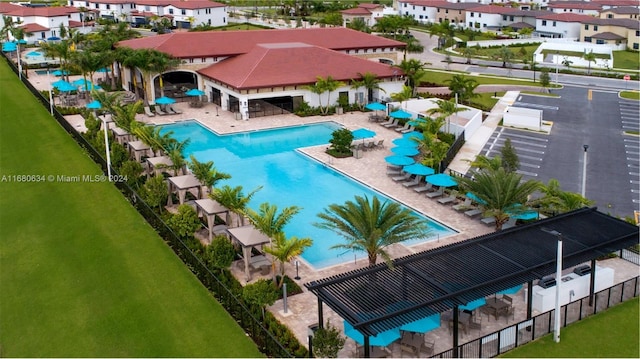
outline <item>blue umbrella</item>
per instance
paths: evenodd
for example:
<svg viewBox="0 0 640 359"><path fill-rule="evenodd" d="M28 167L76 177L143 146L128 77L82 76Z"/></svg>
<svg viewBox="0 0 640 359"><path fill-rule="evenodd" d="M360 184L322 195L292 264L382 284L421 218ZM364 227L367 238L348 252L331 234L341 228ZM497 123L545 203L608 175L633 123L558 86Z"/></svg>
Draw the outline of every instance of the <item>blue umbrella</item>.
<svg viewBox="0 0 640 359"><path fill-rule="evenodd" d="M91 85L91 81L89 80L85 80L84 78L80 78L80 79L73 81L72 84L78 86L84 86Z"/></svg>
<svg viewBox="0 0 640 359"><path fill-rule="evenodd" d="M68 75L69 73L68 71L64 70L56 70L51 73L55 76L57 76Z"/></svg>
<svg viewBox="0 0 640 359"><path fill-rule="evenodd" d="M389 156L385 157L385 161L390 164L392 165L401 166L406 166L414 163L415 162L413 158L405 156L395 155L391 155L393 156Z"/></svg>
<svg viewBox="0 0 640 359"><path fill-rule="evenodd" d="M435 174L435 170L429 167L419 163L416 163L411 165L403 167L403 171L409 173L417 175L427 176Z"/></svg>
<svg viewBox="0 0 640 359"><path fill-rule="evenodd" d="M172 104L176 102L174 99L164 96L163 97L157 98L155 102L157 104L163 105Z"/></svg>
<svg viewBox="0 0 640 359"><path fill-rule="evenodd" d="M195 89L191 89L185 92L185 95L190 96L201 96L205 94L205 92L201 90L197 89L193 88Z"/></svg>
<svg viewBox="0 0 640 359"><path fill-rule="evenodd" d="M406 331L418 333L425 333L432 330L436 329L440 327L440 314L435 314L430 316L420 319L416 321L405 324L400 327L401 330Z"/></svg>
<svg viewBox="0 0 640 359"><path fill-rule="evenodd" d="M405 147L417 147L418 145L419 144L415 141L408 138L397 138L392 141L392 143L398 146Z"/></svg>
<svg viewBox="0 0 640 359"><path fill-rule="evenodd" d="M102 106L100 102L96 100L89 102L86 106L87 109L92 109L96 110L102 108Z"/></svg>
<svg viewBox="0 0 640 359"><path fill-rule="evenodd" d="M372 102L374 103L370 103L365 106L366 109L376 111L386 110L386 106L384 104L377 102Z"/></svg>
<svg viewBox="0 0 640 359"><path fill-rule="evenodd" d="M420 153L420 152L417 148L413 147L395 147L391 148L391 150L395 155L408 156L414 156Z"/></svg>
<svg viewBox="0 0 640 359"><path fill-rule="evenodd" d="M47 41L56 41L61 40L61 38L56 36L52 36L48 38L47 37Z"/></svg>
<svg viewBox="0 0 640 359"><path fill-rule="evenodd" d="M427 121L423 119L419 118L417 119L416 119L409 121L409 124L413 126L417 126L422 125L427 123Z"/></svg>
<svg viewBox="0 0 640 359"><path fill-rule="evenodd" d="M506 212L512 218L523 220L531 220L538 219L539 215L537 211L530 209L524 209L522 205L519 204L514 206L510 209L504 212Z"/></svg>
<svg viewBox="0 0 640 359"><path fill-rule="evenodd" d="M15 43L9 42L4 42L2 46L2 51L7 52L17 51L17 46Z"/></svg>
<svg viewBox="0 0 640 359"><path fill-rule="evenodd" d="M445 174L436 174L434 175L428 176L424 179L433 185L441 187L449 187L457 185L457 183L454 178L449 175Z"/></svg>
<svg viewBox="0 0 640 359"><path fill-rule="evenodd" d="M497 294L501 294L512 295L517 293L523 286L522 284L506 289L502 291L497 292Z"/></svg>
<svg viewBox="0 0 640 359"><path fill-rule="evenodd" d="M354 139L361 139L374 137L377 134L373 131L365 128L362 128L352 131L352 136L353 134Z"/></svg>
<svg viewBox="0 0 640 359"><path fill-rule="evenodd" d="M52 85L53 87L57 88L61 86L73 86L72 84L67 81L63 80L59 80L52 83Z"/></svg>
<svg viewBox="0 0 640 359"><path fill-rule="evenodd" d="M467 310L471 311L482 306L486 304L486 302L485 298L480 298L475 300L474 300L464 305L459 306L460 311L461 310Z"/></svg>
<svg viewBox="0 0 640 359"><path fill-rule="evenodd" d="M63 84L61 85L56 87L59 91L64 92L78 91L76 90L78 89L74 86L70 84Z"/></svg>
<svg viewBox="0 0 640 359"><path fill-rule="evenodd" d="M411 131L413 132L409 132L402 135L402 138L409 139L415 139L420 140L424 139L424 137L423 133L415 131Z"/></svg>
<svg viewBox="0 0 640 359"><path fill-rule="evenodd" d="M27 44L27 41L23 39L21 39L17 41L17 43L22 45Z"/></svg>
<svg viewBox="0 0 640 359"><path fill-rule="evenodd" d="M42 56L42 53L34 51L32 51L28 53L27 52L26 56L33 57L38 57Z"/></svg>
<svg viewBox="0 0 640 359"><path fill-rule="evenodd" d="M392 112L388 115L391 117L398 119L407 119L412 117L412 114L402 110L398 110L393 112Z"/></svg>
<svg viewBox="0 0 640 359"><path fill-rule="evenodd" d="M84 92L94 90L102 90L102 87L98 85L96 85L89 83L88 86L84 86L84 85L79 87L79 90Z"/></svg>
<svg viewBox="0 0 640 359"><path fill-rule="evenodd" d="M374 346L378 346L385 347L397 340L401 337L399 328L395 328L382 332L375 336L371 336L369 339L369 345ZM344 319L344 331L345 335L349 337L361 345L364 345L364 336L349 323Z"/></svg>
<svg viewBox="0 0 640 359"><path fill-rule="evenodd" d="M486 204L486 201L483 200L478 197L474 194L470 192L467 192L465 196L475 202L483 205Z"/></svg>

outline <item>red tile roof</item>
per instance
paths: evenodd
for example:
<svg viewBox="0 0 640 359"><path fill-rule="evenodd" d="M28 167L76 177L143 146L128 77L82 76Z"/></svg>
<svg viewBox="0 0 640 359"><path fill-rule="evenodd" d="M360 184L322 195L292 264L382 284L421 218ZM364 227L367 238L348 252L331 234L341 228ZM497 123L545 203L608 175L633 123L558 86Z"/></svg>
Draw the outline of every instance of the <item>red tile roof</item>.
<svg viewBox="0 0 640 359"><path fill-rule="evenodd" d="M330 76L339 81L346 81L359 78L358 73L374 72L380 78L391 77L402 72L388 65L347 55L339 52L303 43L294 42L292 43L267 43L255 45L248 53L224 60L199 71L199 73L237 89L249 89L281 86L306 85L315 83L318 76Z"/></svg>
<svg viewBox="0 0 640 359"><path fill-rule="evenodd" d="M505 6L489 5L483 5L475 7L469 8L468 7L467 11L474 12L492 14L507 14L515 11L519 11L519 9L504 7Z"/></svg>
<svg viewBox="0 0 640 359"><path fill-rule="evenodd" d="M80 21L69 20L68 23L68 27L71 28L75 28L82 27L83 25L84 24ZM88 26L87 25L87 23L85 22L84 26Z"/></svg>
<svg viewBox="0 0 640 359"><path fill-rule="evenodd" d="M295 29L281 30L224 31L206 32L180 32L140 38L120 42L118 46L130 47L134 49L149 48L164 52L178 58L219 57L239 55L250 51L257 43L299 42L335 50L382 48L404 48L407 44L397 41L388 39L341 27L331 28Z"/></svg>
<svg viewBox="0 0 640 359"><path fill-rule="evenodd" d="M22 7L22 6L9 3L8 2L0 1L0 13L7 13L11 11L17 10L24 7Z"/></svg>
<svg viewBox="0 0 640 359"><path fill-rule="evenodd" d="M595 18L588 15L577 14L573 13L559 13L557 14L553 14L536 17L538 18L536 19L549 20L567 22L577 22L582 23L580 22L591 20Z"/></svg>
<svg viewBox="0 0 640 359"><path fill-rule="evenodd" d="M357 8L353 8L339 11L343 14L346 15L363 15L368 16L372 14L368 9L359 7Z"/></svg>
<svg viewBox="0 0 640 359"><path fill-rule="evenodd" d="M357 7L369 9L383 8L384 6L380 4L368 3L362 3L357 5L359 6Z"/></svg>
<svg viewBox="0 0 640 359"><path fill-rule="evenodd" d="M184 9L201 9L208 8L223 7L227 5L221 3L205 0L135 0L134 3L139 5L160 6L162 7L171 5L177 8Z"/></svg>
<svg viewBox="0 0 640 359"><path fill-rule="evenodd" d="M595 34L590 37L597 39L610 40L619 40L626 39L626 38L617 34L610 32L603 32L601 33Z"/></svg>
<svg viewBox="0 0 640 359"><path fill-rule="evenodd" d="M79 12L78 8L65 6L63 7L22 7L22 6L14 10L8 12L5 14L12 16L21 16L19 17L32 16L51 17L58 16L65 16L71 13L77 13Z"/></svg>
<svg viewBox="0 0 640 359"><path fill-rule="evenodd" d="M564 3L560 2L558 3L552 3L548 4L548 8L570 9L594 10L599 10L603 9L601 4L593 3Z"/></svg>
<svg viewBox="0 0 640 359"><path fill-rule="evenodd" d="M21 28L27 33L32 33L36 32L47 31L51 29L36 23L29 23L19 27Z"/></svg>

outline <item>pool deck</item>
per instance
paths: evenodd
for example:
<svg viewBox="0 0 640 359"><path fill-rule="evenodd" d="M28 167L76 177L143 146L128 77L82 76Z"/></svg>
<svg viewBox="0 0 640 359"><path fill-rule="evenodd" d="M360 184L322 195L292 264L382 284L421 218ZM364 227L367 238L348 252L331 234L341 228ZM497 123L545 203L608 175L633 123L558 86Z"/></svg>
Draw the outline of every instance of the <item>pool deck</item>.
<svg viewBox="0 0 640 359"><path fill-rule="evenodd" d="M385 149L363 152L360 159L353 157L341 159L332 158L325 153L326 145L305 148L301 151L330 167L442 223L459 232L454 235L409 247L399 244L389 247L388 251L395 258L457 242L492 232L494 227L484 225L477 219L471 219L453 210L450 205L441 205L434 199L430 199L392 181L386 174L385 157L391 154L392 140L401 136L399 133L368 121L368 113L354 112L341 115L302 117L291 115L282 115L251 119L247 121L237 120L234 114L220 109L215 104L207 103L201 108L190 108L187 103L179 103L173 106L181 110L183 114L151 117L137 115L140 121L159 125L194 119L219 134L223 134L330 121L334 121L352 130L364 127L376 132L376 138L384 139ZM305 289L304 293L288 298L288 313L283 313L283 301L278 301L269 309L278 319L289 327L303 345L307 345L307 327L317 322L317 298ZM367 266L366 259L316 270L300 260L298 284L304 289L303 284L312 281ZM597 265L615 268L615 284L638 275L638 266L620 259L609 259ZM452 347L452 337L444 325L426 334L428 340L436 341L435 354ZM506 324L501 320L482 323L483 330L461 336L461 343L477 338L481 334L491 333ZM515 321L526 319L523 289L514 296ZM50 82L58 79L52 76L33 74L30 78L38 90L47 90ZM330 320L333 325L342 330L342 319L325 305L324 310L325 320ZM339 357L352 357L355 349L355 341L348 339L343 350L339 353ZM81 132L84 128L82 116L67 116L67 120ZM234 263L231 269L235 276L244 284L244 276L240 266ZM285 268L290 279L296 276L295 265L289 263ZM400 357L401 353L397 345L391 345L391 356ZM254 272L253 281L266 277Z"/></svg>

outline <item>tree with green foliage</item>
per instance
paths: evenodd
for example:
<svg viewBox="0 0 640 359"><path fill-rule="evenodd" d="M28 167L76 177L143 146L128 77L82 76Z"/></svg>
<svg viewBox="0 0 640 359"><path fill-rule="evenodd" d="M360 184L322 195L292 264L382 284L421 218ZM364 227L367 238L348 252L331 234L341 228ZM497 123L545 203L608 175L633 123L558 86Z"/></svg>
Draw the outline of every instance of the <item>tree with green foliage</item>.
<svg viewBox="0 0 640 359"><path fill-rule="evenodd" d="M502 167L503 167L502 162L502 156L497 155L492 158L482 155L478 155L473 161L467 160L470 164L471 167L474 167L480 170L497 170Z"/></svg>
<svg viewBox="0 0 640 359"><path fill-rule="evenodd" d="M479 84L475 79L460 74L456 74L449 79L444 82L449 84L449 89L453 95L457 95L459 100L464 103L471 104L472 99L478 96L478 95L475 91Z"/></svg>
<svg viewBox="0 0 640 359"><path fill-rule="evenodd" d="M504 143L504 145L501 150L502 163L502 167L504 168L506 172L516 172L519 168L519 158L510 138L507 138Z"/></svg>
<svg viewBox="0 0 640 359"><path fill-rule="evenodd" d="M399 64L394 66L402 70L406 78L405 85L410 87L412 91L412 98L416 93L416 88L420 79L426 74L425 67L426 69L426 64L417 59L411 59L407 60L405 59Z"/></svg>
<svg viewBox="0 0 640 359"><path fill-rule="evenodd" d="M446 121L447 127L446 132L450 134L450 117L460 112L466 111L468 109L460 107L452 100L436 100L437 107L429 109L426 113L430 115L439 114L439 117Z"/></svg>
<svg viewBox="0 0 640 359"><path fill-rule="evenodd" d="M273 239L275 236L284 232L284 228L301 209L296 206L285 207L279 214L278 207L265 202L260 205L258 212L250 208L245 208L244 212L251 222L257 229L268 237Z"/></svg>
<svg viewBox="0 0 640 359"><path fill-rule="evenodd" d="M413 97L414 90L410 87L405 85L403 85L403 90L400 92L391 94L391 99L396 102L400 102L402 106L405 101L407 101Z"/></svg>
<svg viewBox="0 0 640 359"><path fill-rule="evenodd" d="M343 24L343 18L341 13L337 12L326 13L320 20L319 23L324 25L335 26L342 26Z"/></svg>
<svg viewBox="0 0 640 359"><path fill-rule="evenodd" d="M546 185L542 186L541 190L543 196L535 201L535 204L540 207L541 211L548 215L554 215L574 210L587 206L592 206L594 202L584 197L580 194L562 190L559 181L556 179L550 179Z"/></svg>
<svg viewBox="0 0 640 359"><path fill-rule="evenodd" d="M541 188L541 184L533 180L522 181L522 175L512 172L508 172L502 167L496 170L481 170L474 173L473 178L462 177L458 178L459 186L465 191L470 192L480 199L484 214L495 218L495 225L496 230L501 230L503 225L509 218L511 213L516 213L518 208L526 208L530 195Z"/></svg>
<svg viewBox="0 0 640 359"><path fill-rule="evenodd" d="M182 204L178 206L178 212L170 217L166 222L168 225L178 237L185 239L193 236L196 231L202 227L200 220L194 208L187 204Z"/></svg>
<svg viewBox="0 0 640 359"><path fill-rule="evenodd" d="M279 232L272 238L272 242L264 247L264 251L272 255L280 264L280 280L277 284L277 288L281 288L284 282L285 274L285 263L290 262L293 258L302 254L306 248L310 247L313 243L310 238L299 238L294 236L287 238L284 232ZM275 278L275 263L273 263L274 276Z"/></svg>
<svg viewBox="0 0 640 359"><path fill-rule="evenodd" d="M513 52L506 46L502 46L497 54L494 55L494 58L502 61L502 68L507 67L507 64L511 64L515 56Z"/></svg>
<svg viewBox="0 0 640 359"><path fill-rule="evenodd" d="M211 243L206 247L205 254L205 259L208 266L215 268L229 268L234 260L236 254L234 246L229 240L228 238L223 235L218 235L213 238Z"/></svg>
<svg viewBox="0 0 640 359"><path fill-rule="evenodd" d="M262 185L258 187L245 196L243 192L243 186L231 187L226 185L219 188L213 188L213 191L209 195L209 197L215 200L227 208L237 216L237 221L236 226L245 226L245 211L250 201L257 192L262 189ZM229 227L233 226L230 213L226 220L226 222Z"/></svg>
<svg viewBox="0 0 640 359"><path fill-rule="evenodd" d="M221 180L230 179L232 176L226 173L220 172L215 168L213 161L201 162L197 160L192 153L190 156L190 161L188 162L188 166L191 171L201 184L201 194L203 199L209 193L205 194L205 187L208 193L217 182Z"/></svg>
<svg viewBox="0 0 640 359"><path fill-rule="evenodd" d="M430 32L430 36L438 36L438 49L441 49L447 45L453 38L455 34L455 26L447 20L432 25L429 30Z"/></svg>
<svg viewBox="0 0 640 359"><path fill-rule="evenodd" d="M329 141L331 145L327 151L327 153L337 157L343 157L348 155L352 155L351 146L354 137L351 131L347 129L344 128L336 130L332 133L332 137Z"/></svg>
<svg viewBox="0 0 640 359"><path fill-rule="evenodd" d="M313 93L317 94L319 99L320 109L322 114L327 114L329 110L331 93L335 91L339 88L345 85L343 82L335 80L330 75L325 78L318 76L316 82L312 85L308 85L306 88ZM327 104L325 108L322 104L322 95L328 92L327 99Z"/></svg>
<svg viewBox="0 0 640 359"><path fill-rule="evenodd" d="M544 66L541 70L540 75L540 79L539 77L540 83L545 90L546 91L550 84L551 80L550 74L549 73L549 69L545 67Z"/></svg>
<svg viewBox="0 0 640 359"><path fill-rule="evenodd" d="M591 73L591 64L592 62L595 63L597 58L595 53L592 51L588 52L585 52L583 56L583 59L587 61L588 61L588 75L592 74Z"/></svg>
<svg viewBox="0 0 640 359"><path fill-rule="evenodd" d="M332 323L328 319L327 324L315 331L312 341L313 351L313 355L318 358L337 358L338 353L344 346L346 339L336 327L331 324Z"/></svg>
<svg viewBox="0 0 640 359"><path fill-rule="evenodd" d="M357 90L363 86L366 90L366 96L364 100L364 104L360 104L361 106L365 104L370 102L373 98L373 91L380 91L387 93L380 85L381 81L378 77L378 75L370 72L358 73L359 79L352 80L352 88Z"/></svg>
<svg viewBox="0 0 640 359"><path fill-rule="evenodd" d="M157 208L159 213L162 214L162 210L163 206L167 201L168 196L167 189L167 184L162 176L155 176L148 179L143 187L141 188L140 195L147 204L152 208Z"/></svg>
<svg viewBox="0 0 640 359"><path fill-rule="evenodd" d="M379 32L387 36L391 36L395 39L399 33L406 33L409 27L413 22L412 18L408 16L394 15L389 15L378 19L374 28Z"/></svg>
<svg viewBox="0 0 640 359"><path fill-rule="evenodd" d="M242 298L248 303L259 307L261 311L264 321L265 310L265 306L274 304L279 297L279 292L277 287L271 282L265 279L258 279L255 283L247 284L242 290Z"/></svg>
<svg viewBox="0 0 640 359"><path fill-rule="evenodd" d="M139 100L134 103L127 104L117 103L113 107L112 112L112 117L115 123L121 128L131 133L132 125L136 120L136 116L143 107L143 102ZM120 96L123 93L119 93Z"/></svg>
<svg viewBox="0 0 640 359"><path fill-rule="evenodd" d="M471 64L471 60L472 58L476 53L476 49L472 47L464 47L462 51L463 56L466 58L466 62L467 64Z"/></svg>
<svg viewBox="0 0 640 359"><path fill-rule="evenodd" d="M342 249L367 253L369 266L374 266L377 261L377 256L381 256L390 267L391 265L391 258L385 247L411 239L426 237L429 233L428 225L425 221L412 214L410 210L401 207L398 203L390 201L381 202L377 197L373 197L371 201L367 196L356 196L354 201L347 201L344 205L332 204L317 216L323 221L313 225L315 226L332 231L343 237L347 242L332 246L331 249Z"/></svg>
<svg viewBox="0 0 640 359"><path fill-rule="evenodd" d="M119 171L120 175L124 176L128 185L134 189L138 189L140 185L142 173L144 172L144 169L140 163L136 161L132 160L128 160L121 164Z"/></svg>
<svg viewBox="0 0 640 359"><path fill-rule="evenodd" d="M348 23L346 27L354 30L362 32L369 33L371 32L370 28L368 27L363 18L355 18Z"/></svg>

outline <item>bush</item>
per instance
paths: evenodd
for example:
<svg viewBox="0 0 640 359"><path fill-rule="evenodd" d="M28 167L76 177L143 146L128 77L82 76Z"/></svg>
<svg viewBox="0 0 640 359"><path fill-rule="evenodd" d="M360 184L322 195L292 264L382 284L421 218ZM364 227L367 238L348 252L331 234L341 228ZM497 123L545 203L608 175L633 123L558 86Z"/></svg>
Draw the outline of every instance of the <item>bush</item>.
<svg viewBox="0 0 640 359"><path fill-rule="evenodd" d="M208 266L216 268L229 268L235 258L236 252L232 243L224 235L219 235L214 237L211 244L207 246L205 253L206 258L205 259Z"/></svg>
<svg viewBox="0 0 640 359"><path fill-rule="evenodd" d="M136 161L131 160L123 162L119 169L119 174L126 177L126 181L129 186L136 189L141 185L142 181L141 176L143 172L143 168L141 164Z"/></svg>
<svg viewBox="0 0 640 359"><path fill-rule="evenodd" d="M325 152L335 157L348 157L352 155L350 147L353 140L353 135L351 131L347 129L340 129L332 132L332 139L329 141L331 144L330 148Z"/></svg>
<svg viewBox="0 0 640 359"><path fill-rule="evenodd" d="M201 223L198 217L196 212L189 204L183 204L178 207L178 213L174 215L167 221L167 225L181 238L189 238L201 227Z"/></svg>
<svg viewBox="0 0 640 359"><path fill-rule="evenodd" d="M319 328L315 333L312 341L313 345L313 353L315 357L324 358L336 358L339 352L344 346L346 338L342 336L339 330L331 324L329 320L323 328Z"/></svg>

